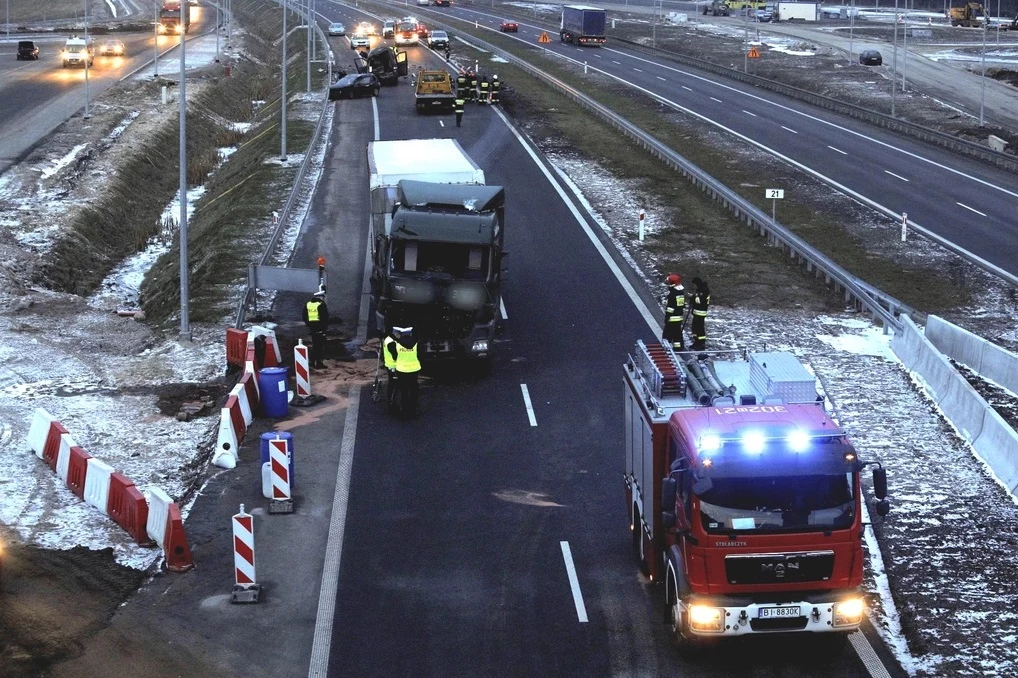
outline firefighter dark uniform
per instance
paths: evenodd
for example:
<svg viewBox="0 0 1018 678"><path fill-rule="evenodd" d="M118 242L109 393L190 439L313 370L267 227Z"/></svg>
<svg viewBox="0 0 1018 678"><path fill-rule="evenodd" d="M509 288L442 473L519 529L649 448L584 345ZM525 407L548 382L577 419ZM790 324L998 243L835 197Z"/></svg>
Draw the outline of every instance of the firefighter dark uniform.
<svg viewBox="0 0 1018 678"><path fill-rule="evenodd" d="M456 81L457 87L457 95L461 97L465 97L468 80L465 74L461 72L457 77Z"/></svg>
<svg viewBox="0 0 1018 678"><path fill-rule="evenodd" d="M665 319L662 337L675 350L685 350L684 339L684 323L688 305L688 296L685 289L682 285L680 276L671 273L666 279L668 286L668 292L665 309Z"/></svg>
<svg viewBox="0 0 1018 678"><path fill-rule="evenodd" d="M699 278L694 278L695 290L692 295L691 300L692 332L693 337L692 350L706 350L706 336L705 322L710 302L710 294L708 284Z"/></svg>
<svg viewBox="0 0 1018 678"><path fill-rule="evenodd" d="M454 110L456 118L456 124L460 128L462 119L465 109L465 100L462 96L458 96L455 100L454 105Z"/></svg>
<svg viewBox="0 0 1018 678"><path fill-rule="evenodd" d="M412 328L393 327L395 341L387 345L387 349L394 362L394 374L396 381L395 388L399 391L403 414L411 417L416 416L418 403L418 376L421 369L418 354L418 343L412 332ZM392 408L392 400L389 407Z"/></svg>
<svg viewBox="0 0 1018 678"><path fill-rule="evenodd" d="M478 79L476 74L472 71L468 71L468 81L467 100L472 101L476 99L476 95Z"/></svg>
<svg viewBox="0 0 1018 678"><path fill-rule="evenodd" d="M487 104L491 102L489 102L490 89L490 84L486 76L480 80L480 94L479 103L483 104Z"/></svg>
<svg viewBox="0 0 1018 678"><path fill-rule="evenodd" d="M325 300L325 290L320 287L313 297L306 302L303 312L303 320L307 327L311 336L310 366L316 368L325 368L324 362L326 335L326 331L329 320L328 309Z"/></svg>
<svg viewBox="0 0 1018 678"><path fill-rule="evenodd" d="M491 84L491 104L498 104L500 100L501 83L496 73L493 77Z"/></svg>

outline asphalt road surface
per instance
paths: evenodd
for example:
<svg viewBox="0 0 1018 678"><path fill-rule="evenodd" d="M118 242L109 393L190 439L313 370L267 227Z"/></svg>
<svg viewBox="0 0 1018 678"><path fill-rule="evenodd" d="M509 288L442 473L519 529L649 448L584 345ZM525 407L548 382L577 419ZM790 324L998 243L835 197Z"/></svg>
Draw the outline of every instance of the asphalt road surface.
<svg viewBox="0 0 1018 678"><path fill-rule="evenodd" d="M24 35L0 45L0 173L24 157L36 144L65 121L84 109L86 100L85 70L80 68L63 68L60 54L67 36L47 36ZM153 59L153 34L124 34L95 36L97 53L92 68L88 69L88 95L92 101L103 91ZM213 28L215 21L215 9L199 6L192 8L192 22L188 37L193 37ZM16 61L16 39L35 39L40 48L40 60ZM123 57L99 57L98 50L105 39L121 39L125 44L127 55ZM170 36L159 36L160 53L172 49L178 39Z"/></svg>
<svg viewBox="0 0 1018 678"><path fill-rule="evenodd" d="M1014 274L1018 274L1018 263L1011 254L1018 245L1018 224L1012 216L1018 208L1018 179L1015 175L858 121L816 109L799 102L710 75L625 46L581 47L556 41L540 46L536 39L549 26L521 21L519 33L510 35L528 50L545 50L580 65L586 62L589 68L658 98L663 103L746 140L891 216L906 213L911 223L927 228L981 258ZM425 20L440 23L442 15L452 14L496 31L503 17L486 10L454 7L427 12Z"/></svg>

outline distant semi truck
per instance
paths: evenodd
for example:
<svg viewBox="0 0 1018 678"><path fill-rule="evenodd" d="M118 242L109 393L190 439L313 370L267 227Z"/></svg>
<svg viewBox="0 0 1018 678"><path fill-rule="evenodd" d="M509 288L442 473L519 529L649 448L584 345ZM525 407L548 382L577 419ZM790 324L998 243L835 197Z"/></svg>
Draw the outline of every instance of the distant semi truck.
<svg viewBox="0 0 1018 678"><path fill-rule="evenodd" d="M606 10L587 6L577 6L563 5L562 10L560 36L561 41L581 45L603 45L606 41L605 33L606 21Z"/></svg>

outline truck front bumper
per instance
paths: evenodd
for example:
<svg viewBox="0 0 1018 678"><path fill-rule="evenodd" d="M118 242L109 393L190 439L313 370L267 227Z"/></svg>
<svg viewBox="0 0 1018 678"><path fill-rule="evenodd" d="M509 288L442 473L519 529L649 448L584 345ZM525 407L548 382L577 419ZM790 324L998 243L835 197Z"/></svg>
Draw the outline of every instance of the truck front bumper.
<svg viewBox="0 0 1018 678"><path fill-rule="evenodd" d="M861 591L850 590L830 593L786 597L779 602L724 597L692 596L681 603L685 620L684 633L697 637L730 636L765 633L810 632L850 632L857 629L865 616L865 606Z"/></svg>

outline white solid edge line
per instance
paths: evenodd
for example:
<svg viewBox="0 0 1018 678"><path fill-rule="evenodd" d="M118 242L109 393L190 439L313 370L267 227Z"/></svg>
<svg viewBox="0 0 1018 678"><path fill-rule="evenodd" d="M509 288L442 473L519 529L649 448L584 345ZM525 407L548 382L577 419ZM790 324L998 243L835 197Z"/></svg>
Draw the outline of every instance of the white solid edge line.
<svg viewBox="0 0 1018 678"><path fill-rule="evenodd" d="M892 172L888 170L883 170L889 175L899 179L906 182L910 182L910 180L904 177Z"/></svg>
<svg viewBox="0 0 1018 678"><path fill-rule="evenodd" d="M984 217L988 216L984 213L960 202L956 202L956 204L967 210L971 211Z"/></svg>
<svg viewBox="0 0 1018 678"><path fill-rule="evenodd" d="M626 277L582 215L579 210L557 180L553 178L547 167L543 164L529 145L510 123L500 108L495 108L495 113L501 117L507 126L530 156L563 201L600 255L625 291L653 333L657 333L660 329L660 324Z"/></svg>
<svg viewBox="0 0 1018 678"><path fill-rule="evenodd" d="M501 316L503 320L507 320L508 318L504 303L504 299L500 298L500 305L499 303Z"/></svg>
<svg viewBox="0 0 1018 678"><path fill-rule="evenodd" d="M799 133L795 130L791 128L785 126L781 126L782 128L783 129L784 129L795 134L797 134Z"/></svg>
<svg viewBox="0 0 1018 678"><path fill-rule="evenodd" d="M885 667L873 648L868 639L860 630L849 634L849 640L871 678L891 678L890 674Z"/></svg>
<svg viewBox="0 0 1018 678"><path fill-rule="evenodd" d="M351 387L349 394L349 401L345 420L328 538L308 674L309 678L327 678L328 672L343 544L355 445L357 421L361 391L360 387Z"/></svg>
<svg viewBox="0 0 1018 678"><path fill-rule="evenodd" d="M579 623L587 623L588 619L574 564L572 559L570 547L567 541L560 541L560 545L562 552Z"/></svg>
<svg viewBox="0 0 1018 678"><path fill-rule="evenodd" d="M533 407L528 388L526 384L521 384L521 389L530 425L533 427L537 427L537 422L535 413Z"/></svg>
<svg viewBox="0 0 1018 678"><path fill-rule="evenodd" d="M835 151L843 155L848 155L848 153L842 150L832 146L828 145L827 147L830 149Z"/></svg>

